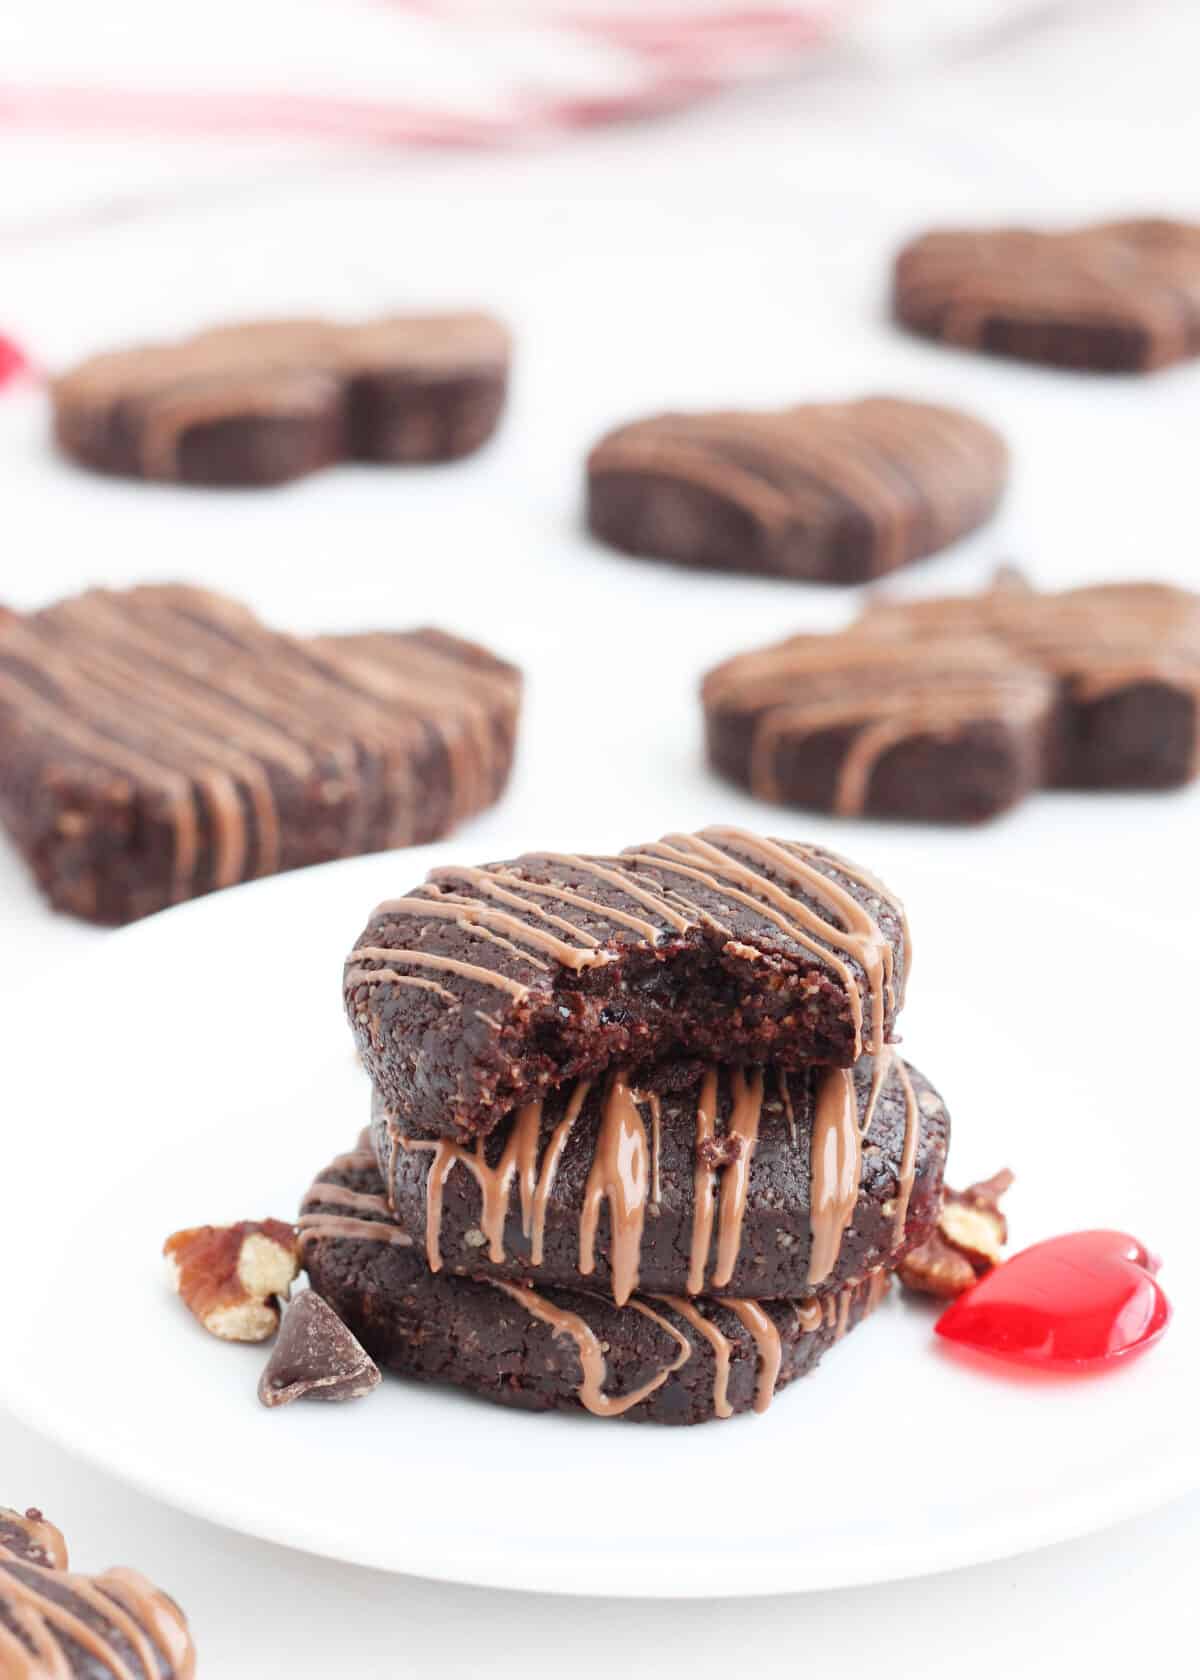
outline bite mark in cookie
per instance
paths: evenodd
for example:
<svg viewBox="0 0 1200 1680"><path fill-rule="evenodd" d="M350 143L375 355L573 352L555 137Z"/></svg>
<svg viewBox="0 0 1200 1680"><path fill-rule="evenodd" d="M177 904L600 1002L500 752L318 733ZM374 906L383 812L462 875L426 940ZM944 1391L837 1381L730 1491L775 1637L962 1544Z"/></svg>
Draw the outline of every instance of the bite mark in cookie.
<svg viewBox="0 0 1200 1680"><path fill-rule="evenodd" d="M764 838L733 828L711 828L694 835L676 834L608 858L536 853L481 869L438 869L421 888L377 908L347 959L343 986L347 1013L371 1079L400 1126L428 1136L486 1135L509 1113L569 1080L587 1080L681 1056L740 1063L851 1065L864 1050L882 1050L901 1002L910 953L902 907L872 875L818 847Z"/></svg>

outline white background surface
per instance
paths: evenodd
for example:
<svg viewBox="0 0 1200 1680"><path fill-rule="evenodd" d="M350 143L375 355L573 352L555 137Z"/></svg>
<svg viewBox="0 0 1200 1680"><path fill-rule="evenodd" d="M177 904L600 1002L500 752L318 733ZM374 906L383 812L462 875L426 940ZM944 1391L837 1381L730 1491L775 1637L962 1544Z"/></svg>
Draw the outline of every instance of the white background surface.
<svg viewBox="0 0 1200 1680"><path fill-rule="evenodd" d="M1018 452L1014 492L999 524L952 556L908 575L906 590L970 587L997 557L1016 556L1045 582L1131 574L1200 581L1194 491L1200 376L1195 366L1141 385L1095 383L953 357L892 335L878 314L887 254L898 239L926 221L1159 210L1200 214L1197 8L1182 3L1118 8L934 63L853 63L656 128L594 136L548 152L496 158L429 158L251 148L0 141L0 322L49 360L230 313L320 307L350 312L429 301L492 303L514 319L522 349L512 414L494 450L460 470L395 479L348 471L266 498L194 497L85 480L48 458L37 399L0 401L0 597L28 605L90 581L182 576L232 589L296 628L437 618L486 635L535 671L525 752L509 806L524 841L618 842L671 824L671 777L697 750L689 679L720 654L787 629L840 621L847 597L680 576L601 555L574 533L579 454L604 424L659 404L791 400L882 388L967 401L1009 431ZM235 1538L140 1499L0 1421L0 1498L44 1504L67 1528L81 1564L127 1561L155 1573L185 1601L203 1646L202 1678L414 1673L521 1675L786 1673L811 1664L944 1675L1184 1673L1196 1631L1197 1499L1085 1542L928 1582L749 1605L585 1605L440 1587L326 1565ZM1161 800L1042 800L980 835L928 835L928 854L1131 904L1153 925L1195 938L1195 904L1170 886L1194 866L1200 806L1195 794ZM95 934L47 915L6 853L0 856L0 988L26 989L40 960L54 983ZM569 761L545 774L563 703L578 715L591 775L615 794L579 834ZM616 806L622 758L634 751L662 765L659 808L631 813ZM627 634L594 643L587 606L619 588L628 598ZM513 583L506 621L472 606L471 579L499 566ZM684 587L712 603L709 627L672 639L673 602ZM835 839L887 874L888 834L839 828ZM937 1475L936 1444L919 1439L897 1463L896 1478ZM637 712L605 699L636 681L651 700ZM46 1115L5 1116L4 1124L59 1124L49 1079ZM748 810L714 785L714 817ZM1191 1117L1155 1114L1144 1123L1184 1131ZM105 218L76 230L73 217L99 202ZM1183 1018L1196 983L1179 976ZM653 681L664 647L671 680Z"/></svg>

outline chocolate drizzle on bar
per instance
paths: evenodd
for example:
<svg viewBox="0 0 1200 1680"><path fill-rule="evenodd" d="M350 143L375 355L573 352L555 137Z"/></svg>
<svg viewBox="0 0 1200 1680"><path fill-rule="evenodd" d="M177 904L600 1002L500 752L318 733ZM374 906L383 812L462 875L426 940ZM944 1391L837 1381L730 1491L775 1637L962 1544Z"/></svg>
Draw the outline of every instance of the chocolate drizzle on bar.
<svg viewBox="0 0 1200 1680"><path fill-rule="evenodd" d="M477 1264L503 1265L512 1258L505 1237L515 1207L531 1268L543 1266L546 1224L565 1150L578 1128L593 1087L582 1081L559 1096L551 1125L542 1099L523 1106L499 1141L480 1138L468 1145L448 1138L412 1138L383 1110L376 1124L376 1144L385 1182L395 1186L402 1155L427 1153L431 1158L424 1180L424 1235L427 1264L434 1273L442 1271L446 1187L457 1170L471 1176L479 1195ZM809 1288L825 1285L838 1267L845 1235L859 1208L863 1154L885 1086L896 1092L902 1106L895 1184L885 1208L891 1227L886 1253L903 1247L921 1134L921 1115L910 1072L899 1056L886 1046L859 1085L853 1070L825 1069L812 1074L811 1131L804 1141L785 1131L789 1146L809 1152ZM693 1176L687 1293L694 1296L728 1291L741 1257L752 1167L768 1094L780 1087L792 1102L787 1077L769 1070L713 1067L703 1069L688 1090L672 1099L672 1126L684 1126L691 1106ZM621 1306L638 1290L647 1213L655 1204L653 1124L662 1125L661 1099L617 1071L600 1088L599 1104L589 1109L591 1149L578 1215L577 1270L583 1280L596 1271L597 1231L602 1207L606 1208L612 1298ZM352 1207L385 1214L387 1203L333 1187L321 1214L304 1213L299 1223L302 1244L309 1232L353 1234L328 1208ZM727 1096L727 1120L720 1122L722 1092ZM777 1119L772 1147L783 1141ZM319 1201L322 1185L310 1190L310 1201Z"/></svg>
<svg viewBox="0 0 1200 1680"><path fill-rule="evenodd" d="M820 1299L760 1302L740 1298L686 1297L663 1294L629 1297L620 1309L651 1321L668 1339L669 1353L654 1373L620 1394L609 1393L605 1340L589 1320L589 1305L613 1309L583 1290L538 1289L502 1278L465 1279L449 1286L472 1290L482 1282L569 1343L578 1358L579 1378L576 1393L579 1404L594 1415L614 1419L632 1411L655 1394L695 1356L699 1346L706 1348L713 1361L712 1411L717 1418L733 1415L728 1390L732 1360L747 1357L747 1337L757 1365L753 1405L758 1412L768 1408L787 1359L794 1358L798 1339L820 1335L839 1340L849 1326L872 1310L888 1287L887 1268L877 1267ZM359 1190L364 1217L361 1230L341 1230L336 1219L323 1223L321 1209L344 1206L342 1196L330 1193L349 1189L342 1179L378 1183L378 1170L369 1150L347 1154L324 1170L305 1197L299 1226L310 1233L306 1259L320 1277L322 1254L347 1243L372 1242L381 1255L393 1251L405 1269L404 1296L415 1304L421 1299L414 1266L420 1265L407 1240L395 1242L396 1227L379 1207L381 1199L372 1189ZM372 1322L356 1325L344 1299L333 1303L370 1347Z"/></svg>
<svg viewBox="0 0 1200 1680"><path fill-rule="evenodd" d="M142 347L95 356L54 380L55 433L62 449L91 467L165 481L196 478L209 483L281 482L308 470L350 458L397 462L451 459L481 445L494 427L503 406L510 354L509 334L497 320L480 314L393 317L352 327L314 320L262 322L211 329L181 342ZM205 467L189 457L189 442L241 427L242 450L207 450Z"/></svg>
<svg viewBox="0 0 1200 1680"><path fill-rule="evenodd" d="M1200 773L1200 595L1160 584L1117 584L1043 595L1003 577L981 595L898 602L874 601L848 630L828 635L803 635L735 657L707 674L702 689L710 758L717 769L765 800L827 808L844 818L872 814L969 820L989 816L1041 784L1081 786L1173 785Z"/></svg>
<svg viewBox="0 0 1200 1680"><path fill-rule="evenodd" d="M697 834L677 834L609 858L538 853L481 869L438 869L424 885L377 908L345 967L345 1002L369 1073L403 1127L457 1137L486 1132L551 1086L578 1077L594 1082L624 1068L636 1084L638 1067L674 1054L704 1055L704 1043L718 1036L730 1047L723 1060L796 1065L810 1059L847 1063L884 1047L903 994L910 958L902 908L873 876L818 848L714 826ZM401 1045L419 1040L430 1070L415 1087ZM454 1068L456 1085L435 1102L431 1080L442 1057Z"/></svg>
<svg viewBox="0 0 1200 1680"><path fill-rule="evenodd" d="M921 236L900 251L895 267L893 298L896 318L911 329L953 345L1042 362L1103 371L1148 371L1200 353L1200 225L1162 219L1131 219L1060 231L1017 229L936 231Z"/></svg>
<svg viewBox="0 0 1200 1680"><path fill-rule="evenodd" d="M237 602L184 586L148 586L123 592L96 590L0 623L0 741L7 742L14 802L10 812L0 785L0 811L22 841L28 817L19 801L22 752L39 742L41 778L78 795L60 801L53 845L81 850L84 868L70 907L104 919L108 883L97 875L126 829L139 822L143 851L162 850L161 879L148 872L133 914L303 863L432 838L495 800L509 770L520 692L519 674L483 650L432 630L300 639L271 631ZM112 841L92 862L85 851L91 835L103 839L108 824Z"/></svg>
<svg viewBox="0 0 1200 1680"><path fill-rule="evenodd" d="M1007 472L1007 451L1001 438L983 423L959 411L884 396L839 404L810 404L778 411L659 415L622 426L599 442L588 459L589 523L594 534L627 552L689 564L850 583L883 574L950 543L988 517L999 498Z"/></svg>
<svg viewBox="0 0 1200 1680"><path fill-rule="evenodd" d="M135 1571L118 1568L93 1577L68 1572L66 1548L60 1533L34 1510L24 1515L0 1509L0 1671L9 1680L193 1680L196 1658L184 1616L172 1600Z"/></svg>

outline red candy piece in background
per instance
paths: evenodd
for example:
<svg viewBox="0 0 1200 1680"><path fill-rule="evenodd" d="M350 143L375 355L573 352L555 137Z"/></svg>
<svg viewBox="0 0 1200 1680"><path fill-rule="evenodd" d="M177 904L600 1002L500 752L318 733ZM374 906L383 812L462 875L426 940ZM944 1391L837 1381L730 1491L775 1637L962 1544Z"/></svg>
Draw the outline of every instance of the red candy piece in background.
<svg viewBox="0 0 1200 1680"><path fill-rule="evenodd" d="M1155 1277L1159 1262L1134 1238L1115 1231L1087 1231L1049 1239L1016 1254L955 1300L936 1323L936 1332L950 1341L1008 1360L1043 1369L1077 1371L1100 1368L1153 1344L1167 1326L1171 1307Z"/></svg>
<svg viewBox="0 0 1200 1680"><path fill-rule="evenodd" d="M27 357L13 341L0 332L0 389L4 388L9 382L30 371L30 365Z"/></svg>

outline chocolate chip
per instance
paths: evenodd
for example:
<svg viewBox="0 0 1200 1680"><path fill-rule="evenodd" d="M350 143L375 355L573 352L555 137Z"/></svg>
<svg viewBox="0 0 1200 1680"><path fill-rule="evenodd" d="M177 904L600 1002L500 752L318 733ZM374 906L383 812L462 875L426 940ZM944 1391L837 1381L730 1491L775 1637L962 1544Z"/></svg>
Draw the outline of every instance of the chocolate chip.
<svg viewBox="0 0 1200 1680"><path fill-rule="evenodd" d="M302 1397L337 1402L364 1396L380 1383L380 1370L325 1300L310 1289L295 1296L287 1306L272 1354L262 1374L258 1390L260 1401L269 1408L284 1405Z"/></svg>

